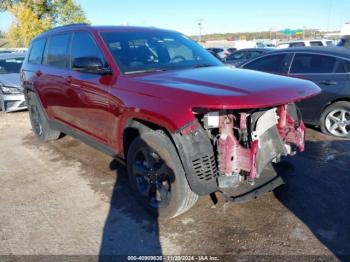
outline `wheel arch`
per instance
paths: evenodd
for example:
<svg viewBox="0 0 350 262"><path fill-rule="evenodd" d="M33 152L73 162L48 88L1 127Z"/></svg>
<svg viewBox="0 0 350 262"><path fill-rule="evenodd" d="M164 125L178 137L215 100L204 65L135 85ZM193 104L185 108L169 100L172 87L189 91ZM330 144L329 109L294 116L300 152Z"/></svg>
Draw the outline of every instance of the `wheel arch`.
<svg viewBox="0 0 350 262"><path fill-rule="evenodd" d="M183 167L185 171L186 178L192 191L199 195L207 195L213 192L217 191L216 175L217 171L216 165L214 162L214 154L212 145L204 130L200 125L197 120L191 121L175 132L170 131L164 127L151 122L136 118L128 120L123 130L122 149L123 158L126 159L129 146L133 140L144 132L148 132L154 130L162 130L169 138L173 145ZM210 170L212 176L210 180L201 180L194 171L193 162L192 163L194 157L198 158L202 160L210 159L213 161L206 161L206 168ZM194 133L190 130L194 128ZM201 161L200 163L204 165Z"/></svg>
<svg viewBox="0 0 350 262"><path fill-rule="evenodd" d="M340 102L350 102L350 97L341 97L334 99L328 102L322 109L319 119L319 125L321 124L323 116L324 116L324 113L327 108L331 106L335 103Z"/></svg>
<svg viewBox="0 0 350 262"><path fill-rule="evenodd" d="M165 127L150 121L145 120L140 118L131 118L126 121L126 122L123 128L122 133L122 140L121 138L122 144L120 149L120 153L121 153L123 158L126 159L127 153L130 146L130 145L134 139L138 137L143 133L151 131L160 130L162 130L169 138L172 142L176 149L177 151L177 149L170 131L166 128Z"/></svg>

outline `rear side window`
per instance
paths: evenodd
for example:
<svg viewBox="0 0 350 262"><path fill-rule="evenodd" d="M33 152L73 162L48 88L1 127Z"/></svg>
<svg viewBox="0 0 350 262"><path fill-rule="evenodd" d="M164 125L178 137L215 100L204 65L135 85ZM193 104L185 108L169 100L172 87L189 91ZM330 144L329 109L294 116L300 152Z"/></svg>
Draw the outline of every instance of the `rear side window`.
<svg viewBox="0 0 350 262"><path fill-rule="evenodd" d="M71 60L73 64L74 59L84 57L91 57L98 58L104 61L102 53L96 44L90 33L86 32L76 32L73 37L71 51Z"/></svg>
<svg viewBox="0 0 350 262"><path fill-rule="evenodd" d="M323 43L320 41L310 41L310 46L323 46Z"/></svg>
<svg viewBox="0 0 350 262"><path fill-rule="evenodd" d="M303 42L293 42L295 43L290 43L289 46L292 47L304 47L305 45L305 43Z"/></svg>
<svg viewBox="0 0 350 262"><path fill-rule="evenodd" d="M251 52L247 52L246 59L252 59L260 55L262 53L258 51L249 51Z"/></svg>
<svg viewBox="0 0 350 262"><path fill-rule="evenodd" d="M69 34L58 34L60 35L51 36L48 41L48 47L46 53L46 64L49 65L57 67L63 68L67 67L67 55L69 43L71 35Z"/></svg>
<svg viewBox="0 0 350 262"><path fill-rule="evenodd" d="M341 59L338 59L338 61L335 72L338 73L349 73L350 71L350 61Z"/></svg>
<svg viewBox="0 0 350 262"><path fill-rule="evenodd" d="M328 56L323 55L311 54L296 54L293 60L291 68L290 73L297 73L301 74L308 73L332 73L333 71L334 65L335 67L336 58Z"/></svg>
<svg viewBox="0 0 350 262"><path fill-rule="evenodd" d="M286 63L287 63L286 59L287 55L285 54L279 54L275 55L271 55L262 57L251 62L244 66L244 68L249 69L260 71L276 73L282 73L285 71Z"/></svg>
<svg viewBox="0 0 350 262"><path fill-rule="evenodd" d="M238 51L230 55L226 58L227 61L231 61L243 59L245 54L245 51Z"/></svg>
<svg viewBox="0 0 350 262"><path fill-rule="evenodd" d="M212 50L216 53L223 52L224 50L220 48L215 48Z"/></svg>
<svg viewBox="0 0 350 262"><path fill-rule="evenodd" d="M30 53L28 60L28 63L35 64L41 64L44 50L46 41L46 38L41 38L43 39L39 39L32 42L32 45Z"/></svg>

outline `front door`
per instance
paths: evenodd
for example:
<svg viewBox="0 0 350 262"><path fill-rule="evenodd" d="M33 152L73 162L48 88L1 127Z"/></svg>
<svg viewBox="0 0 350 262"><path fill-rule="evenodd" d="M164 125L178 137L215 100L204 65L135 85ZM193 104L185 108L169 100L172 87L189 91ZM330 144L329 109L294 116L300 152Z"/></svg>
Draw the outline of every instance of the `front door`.
<svg viewBox="0 0 350 262"><path fill-rule="evenodd" d="M70 95L74 101L75 106L70 108L75 128L96 140L106 145L110 145L113 134L112 133L113 114L111 112L109 103L110 81L111 76L106 75L106 76L90 73L71 70L69 78L70 86ZM97 45L94 39L89 32L84 32L83 31L74 33L71 46L71 68L75 58L90 57L98 58L105 63L105 60L101 51Z"/></svg>

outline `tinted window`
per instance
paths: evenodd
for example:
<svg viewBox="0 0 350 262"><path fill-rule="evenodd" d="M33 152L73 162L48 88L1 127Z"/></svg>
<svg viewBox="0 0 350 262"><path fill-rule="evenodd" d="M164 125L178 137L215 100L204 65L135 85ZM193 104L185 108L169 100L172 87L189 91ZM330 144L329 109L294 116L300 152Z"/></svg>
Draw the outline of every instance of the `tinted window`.
<svg viewBox="0 0 350 262"><path fill-rule="evenodd" d="M283 73L286 65L286 55L284 54L279 54L277 55L273 55L265 56L259 59L257 59L248 64L244 66L244 68L249 69L267 72L279 73Z"/></svg>
<svg viewBox="0 0 350 262"><path fill-rule="evenodd" d="M342 59L338 59L338 64L337 62L336 71L334 72L339 73L349 73L350 71L350 61L344 60Z"/></svg>
<svg viewBox="0 0 350 262"><path fill-rule="evenodd" d="M6 74L15 73L19 73L20 69L24 59L23 57L18 57L20 58L12 58L4 59L0 60L0 74Z"/></svg>
<svg viewBox="0 0 350 262"><path fill-rule="evenodd" d="M244 58L245 52L246 51L238 51L228 56L226 59L228 61L240 60Z"/></svg>
<svg viewBox="0 0 350 262"><path fill-rule="evenodd" d="M218 48L214 48L213 51L217 53L225 51L223 50L225 49Z"/></svg>
<svg viewBox="0 0 350 262"><path fill-rule="evenodd" d="M321 41L310 41L310 46L323 46L323 45Z"/></svg>
<svg viewBox="0 0 350 262"><path fill-rule="evenodd" d="M256 57L260 55L262 52L258 51L248 51L246 57L246 59L251 59Z"/></svg>
<svg viewBox="0 0 350 262"><path fill-rule="evenodd" d="M99 58L103 61L103 56L100 50L96 44L94 40L90 34L86 32L76 32L73 37L71 51L71 61L73 62L75 58L88 57L95 57Z"/></svg>
<svg viewBox="0 0 350 262"><path fill-rule="evenodd" d="M336 60L336 58L331 57L322 55L310 54L296 54L293 60L291 68L290 73L329 73L333 72L333 70Z"/></svg>
<svg viewBox="0 0 350 262"><path fill-rule="evenodd" d="M44 38L40 39L39 39L32 42L32 45L30 53L28 60L29 63L36 64L41 64L43 55L43 52L45 47L46 39Z"/></svg>
<svg viewBox="0 0 350 262"><path fill-rule="evenodd" d="M141 71L164 70L187 68L199 66L214 66L223 65L219 61L208 52L192 40L180 34L172 32L156 31L144 32L102 32L101 35L118 65L124 73L138 73Z"/></svg>
<svg viewBox="0 0 350 262"><path fill-rule="evenodd" d="M303 42L293 42L295 43L291 43L290 42L289 47L301 47L305 46L305 43Z"/></svg>
<svg viewBox="0 0 350 262"><path fill-rule="evenodd" d="M48 41L48 45L46 57L46 64L57 67L63 67L61 68L67 67L67 53L71 34L60 34L50 37Z"/></svg>

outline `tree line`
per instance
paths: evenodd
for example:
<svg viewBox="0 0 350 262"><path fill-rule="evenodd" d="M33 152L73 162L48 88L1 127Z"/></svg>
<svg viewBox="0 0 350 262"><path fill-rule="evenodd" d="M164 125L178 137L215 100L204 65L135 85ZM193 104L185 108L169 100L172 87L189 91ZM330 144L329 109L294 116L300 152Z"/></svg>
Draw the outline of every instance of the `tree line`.
<svg viewBox="0 0 350 262"><path fill-rule="evenodd" d="M76 4L73 0L2 0L0 3L0 12L8 11L12 15L13 20L6 34L6 35L12 47L27 47L32 39L39 34L56 26L64 25L74 23L89 23L83 10L80 5Z"/></svg>

